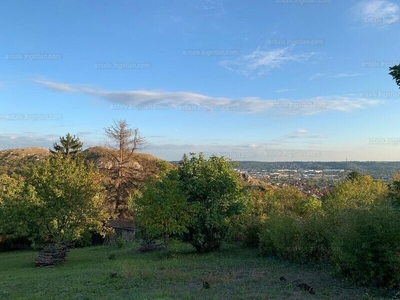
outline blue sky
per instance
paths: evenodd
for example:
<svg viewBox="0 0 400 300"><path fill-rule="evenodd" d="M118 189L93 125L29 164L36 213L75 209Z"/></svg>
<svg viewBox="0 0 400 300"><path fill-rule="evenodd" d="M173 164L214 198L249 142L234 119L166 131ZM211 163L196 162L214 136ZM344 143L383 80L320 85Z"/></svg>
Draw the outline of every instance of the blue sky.
<svg viewBox="0 0 400 300"><path fill-rule="evenodd" d="M86 147L105 144L104 128L113 124L113 120L125 119L133 127L137 127L148 142L147 152L167 160L179 160L183 154L191 152L222 155L235 160L284 161L400 160L400 91L388 73L389 67L400 63L399 51L400 5L393 1L374 0L360 1L310 0L243 1L233 0L128 1L28 0L2 1L0 25L0 149L34 146L49 148L68 132L79 137Z"/></svg>

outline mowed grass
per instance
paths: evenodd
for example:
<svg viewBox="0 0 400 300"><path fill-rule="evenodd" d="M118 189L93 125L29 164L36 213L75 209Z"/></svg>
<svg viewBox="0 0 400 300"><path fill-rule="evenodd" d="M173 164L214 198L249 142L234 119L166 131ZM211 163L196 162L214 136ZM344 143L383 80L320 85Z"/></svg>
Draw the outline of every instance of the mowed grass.
<svg viewBox="0 0 400 300"><path fill-rule="evenodd" d="M50 268L35 268L34 263L38 251L24 251L0 253L0 299L199 299L203 300L208 299L383 299L383 297L373 296L364 288L357 288L342 280L333 276L330 267L295 264L277 259L258 256L258 249L249 249L234 245L224 245L220 251L207 254L197 254L190 245L176 243L171 246L170 252L162 252L141 254L134 250L138 248L140 244L125 244L120 250L115 246L102 246L73 249L69 252L66 262L62 265ZM301 280L314 288L315 296L299 289L292 281ZM211 284L209 289L203 288L203 280ZM284 283L278 279L282 276L288 280Z"/></svg>

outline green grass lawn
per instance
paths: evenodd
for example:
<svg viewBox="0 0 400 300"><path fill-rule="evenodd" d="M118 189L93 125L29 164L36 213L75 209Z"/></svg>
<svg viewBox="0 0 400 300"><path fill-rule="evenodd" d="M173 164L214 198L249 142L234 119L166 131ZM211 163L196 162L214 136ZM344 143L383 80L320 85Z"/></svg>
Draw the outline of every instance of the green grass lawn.
<svg viewBox="0 0 400 300"><path fill-rule="evenodd" d="M355 287L337 278L333 277L328 267L302 265L265 257L259 257L257 249L249 249L233 245L225 245L219 252L207 254L197 254L190 245L180 244L172 244L169 253L163 252L141 254L132 250L138 248L139 244L125 244L120 250L115 246L103 246L72 249L67 256L67 261L62 265L50 268L35 268L34 261L38 252L34 251L24 251L0 253L0 299L199 299L203 300L208 299L384 299L369 295L366 289ZM315 288L315 296L301 290L290 282L298 279ZM203 288L203 280L211 284L209 289ZM278 279L282 276L288 280L284 283ZM115 259L108 258L114 253ZM112 273L117 273L113 278Z"/></svg>

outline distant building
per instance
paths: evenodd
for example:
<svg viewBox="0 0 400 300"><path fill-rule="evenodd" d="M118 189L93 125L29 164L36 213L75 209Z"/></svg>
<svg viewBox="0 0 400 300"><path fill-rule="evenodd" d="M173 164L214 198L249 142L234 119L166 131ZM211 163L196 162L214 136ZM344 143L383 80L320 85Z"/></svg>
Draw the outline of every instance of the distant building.
<svg viewBox="0 0 400 300"><path fill-rule="evenodd" d="M127 220L111 219L107 221L106 226L114 229L115 233L111 235L105 240L105 244L112 244L116 241L114 240L118 237L121 237L124 241L129 242L133 241L135 237L135 225L133 220Z"/></svg>

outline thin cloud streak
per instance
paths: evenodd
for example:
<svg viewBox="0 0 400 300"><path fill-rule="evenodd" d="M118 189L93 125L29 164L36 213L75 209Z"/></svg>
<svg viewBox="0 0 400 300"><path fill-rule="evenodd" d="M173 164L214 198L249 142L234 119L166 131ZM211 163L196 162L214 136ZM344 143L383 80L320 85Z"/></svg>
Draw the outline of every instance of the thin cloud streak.
<svg viewBox="0 0 400 300"><path fill-rule="evenodd" d="M279 115L313 115L329 111L349 112L358 109L363 109L372 106L383 104L383 100L376 100L369 98L354 97L332 96L316 97L307 99L295 100L282 99L276 100L269 100L256 97L247 97L238 99L234 99L221 97L212 97L200 94L182 91L182 92L147 91L148 90L126 91L110 91L61 83L57 83L44 80L33 80L34 82L43 86L55 92L81 94L94 97L105 100L111 103L118 105L150 107L176 108L181 109L187 107L201 107L205 110L212 111L220 110L225 112L238 113L257 113L266 112Z"/></svg>
<svg viewBox="0 0 400 300"><path fill-rule="evenodd" d="M308 80L314 80L319 79L324 77L327 78L346 78L358 76L363 75L359 73L340 73L336 74L324 73L316 73L308 78Z"/></svg>
<svg viewBox="0 0 400 300"><path fill-rule="evenodd" d="M241 56L236 59L232 60L226 60L220 61L220 65L231 71L235 71L246 76L251 76L255 75L260 76L267 73L273 69L279 68L286 63L291 62L303 62L308 60L313 57L317 56L317 52L299 53L291 53L290 49L294 47L286 47L286 48L271 50L273 51L265 51L258 49L251 53L246 55Z"/></svg>
<svg viewBox="0 0 400 300"><path fill-rule="evenodd" d="M290 139L300 138L301 139L320 139L325 137L321 135L310 135L308 131L303 129L300 129L290 134L285 135L285 138Z"/></svg>

